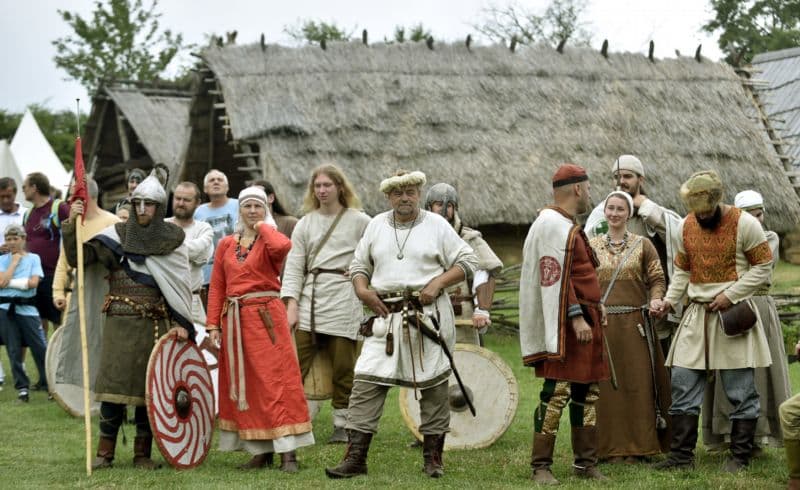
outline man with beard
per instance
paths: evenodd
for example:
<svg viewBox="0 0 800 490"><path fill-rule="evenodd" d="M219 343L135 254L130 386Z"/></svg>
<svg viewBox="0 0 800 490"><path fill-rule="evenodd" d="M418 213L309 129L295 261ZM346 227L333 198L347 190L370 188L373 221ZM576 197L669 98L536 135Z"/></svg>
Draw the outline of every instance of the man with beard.
<svg viewBox="0 0 800 490"><path fill-rule="evenodd" d="M634 155L621 155L613 164L611 169L615 187L629 194L633 198L634 210L633 215L629 218L627 227L630 233L649 238L658 252L662 267L666 274L667 282L673 273L674 244L677 239L677 231L681 218L677 213L659 205L644 193L645 173L643 163ZM676 311L672 317L654 320L654 326L663 351L668 351L672 333L680 317L680 311ZM603 202L593 209L586 222L585 231L589 239L599 234L605 233L608 228L603 209Z"/></svg>
<svg viewBox="0 0 800 490"><path fill-rule="evenodd" d="M391 386L403 386L421 391L419 401L421 417L420 431L423 435L423 470L431 479L444 476L442 457L445 437L449 430L450 418L448 380L452 370L441 343L452 351L455 343L454 313L449 299L442 291L472 275L477 261L471 249L442 217L419 208L420 191L426 180L425 173L400 171L381 182L380 188L393 208L376 216L370 221L356 249L350 268L350 274L356 295L375 315L374 322L365 324L363 349L357 360L347 422L348 446L342 464L325 470L328 478L347 478L367 473L367 452L381 416L388 391Z"/></svg>
<svg viewBox="0 0 800 490"><path fill-rule="evenodd" d="M458 343L480 344L478 334L484 332L491 324L490 315L495 287L495 275L502 269L503 264L478 231L463 225L459 213L459 197L455 188L448 183L439 183L431 186L426 196L425 209L441 215L450 223L459 235L473 250L478 260L477 269L471 281L465 280L447 289L456 315L471 323L471 327L464 326L456 329Z"/></svg>
<svg viewBox="0 0 800 490"><path fill-rule="evenodd" d="M544 208L531 226L524 245L519 297L520 311L520 342L524 365L535 367L536 376L544 379L539 404L535 412L531 478L538 484L559 484L550 470L561 413L569 401L571 437L574 460L573 471L579 477L601 480L607 479L597 468L596 403L600 395L598 382L609 378L609 369L604 352L602 325L605 321L603 309L600 305L601 291L596 272L597 260L587 238L574 218L590 209L589 181L585 168L572 164L562 164L551 179L555 204Z"/></svg>
<svg viewBox="0 0 800 490"><path fill-rule="evenodd" d="M167 218L166 222L174 223L183 229L185 236L184 245L186 245L191 273L189 280L192 293L192 318L197 334L195 339L198 344L203 344L208 335L205 330L206 320L206 314L200 295L203 284L203 277L202 268L209 260L214 253L213 238L213 230L208 223L194 219L194 214L201 202L200 188L192 182L186 181L177 185L174 191L172 202L173 217ZM216 353L216 346L212 346L206 341L204 347Z"/></svg>
<svg viewBox="0 0 800 490"><path fill-rule="evenodd" d="M690 302L684 313L666 360L666 365L671 367L672 404L670 410L673 427L670 456L656 465L656 469L687 469L693 466L700 408L703 400L705 384L710 371L717 370L727 397L733 407L731 413L730 455L724 471L736 472L748 465L752 453L756 423L760 409L759 396L755 388L754 368L770 366L771 360L767 341L760 319L749 330L734 336L727 336L720 325L720 313L742 302L749 302L749 298L770 281L772 253L760 223L748 213L729 205L722 204L723 187L717 172L709 170L696 173L681 186L681 197L690 212L680 226L673 278L662 304L655 306L662 317L687 294Z"/></svg>
<svg viewBox="0 0 800 490"><path fill-rule="evenodd" d="M146 408L145 387L147 365L153 346L161 336L168 332L183 340L194 339L194 329L191 320L191 293L187 279L190 275L189 264L182 228L163 220L168 196L156 175L151 174L138 185L131 197L135 215L126 222L108 227L83 245L85 265L100 263L108 270L109 289L103 308L105 314L99 371L95 384L96 399L101 402L100 417L100 439L93 467L97 469L111 466L114 458L117 434L124 419L125 405L135 405L136 437L134 443L134 466L147 469L160 467L151 459L152 435ZM64 247L68 262L74 267L77 262L75 221L83 211L84 203L78 199L72 204L69 221L63 223Z"/></svg>

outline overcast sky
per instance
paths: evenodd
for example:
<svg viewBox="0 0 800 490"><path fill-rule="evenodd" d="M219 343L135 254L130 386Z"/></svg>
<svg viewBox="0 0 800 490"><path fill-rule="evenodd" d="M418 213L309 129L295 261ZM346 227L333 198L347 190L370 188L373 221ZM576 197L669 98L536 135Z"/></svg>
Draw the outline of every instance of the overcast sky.
<svg viewBox="0 0 800 490"><path fill-rule="evenodd" d="M491 4L504 6L508 1L468 0L266 0L162 0L158 8L163 14L161 25L183 34L187 43L204 43L205 34L238 30L238 44L254 42L264 33L268 42L290 43L283 30L286 25L296 25L300 19L315 19L334 22L341 26L359 32L366 27L371 40L380 40L391 35L396 24L407 26L421 22L431 31L437 40L460 41L476 30L471 26L481 18L481 10ZM89 100L85 90L75 81L64 81L65 73L57 68L52 60L55 53L51 41L70 32L56 11L66 7L89 18L94 4L93 0L29 0L22 2L2 1L4 13L0 18L0 64L2 71L0 82L0 108L21 112L28 104L41 103L53 109L74 108L76 98L81 98L83 110L88 111ZM701 25L712 16L710 8L705 0L590 0L585 17L586 27L593 35L593 46L598 47L608 38L611 51L646 52L650 38L655 41L656 57L674 57L676 48L684 55L692 55L701 42L704 55L716 61L722 57L714 38L699 32ZM520 0L516 4L542 13L549 2L545 0Z"/></svg>

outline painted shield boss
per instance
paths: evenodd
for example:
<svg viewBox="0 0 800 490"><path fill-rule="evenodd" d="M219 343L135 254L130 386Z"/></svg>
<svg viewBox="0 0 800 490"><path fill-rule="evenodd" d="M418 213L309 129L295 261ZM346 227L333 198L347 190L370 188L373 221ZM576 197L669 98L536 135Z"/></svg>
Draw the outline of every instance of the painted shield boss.
<svg viewBox="0 0 800 490"><path fill-rule="evenodd" d="M45 359L46 376L50 392L55 400L61 408L74 417L84 417L84 407L83 386L66 383L61 383L57 382L57 374L60 358L59 356L65 355L62 349L63 332L66 326L62 326L54 331L48 342ZM94 400L94 394L91 390L89 394L90 406L90 413L93 415L99 415L100 403Z"/></svg>
<svg viewBox="0 0 800 490"><path fill-rule="evenodd" d="M513 420L519 400L518 384L509 366L496 354L480 346L467 344L456 344L453 356L458 370L476 409L476 416L473 417L463 400L463 396L452 374L449 380L450 429L445 441L444 449L475 449L488 447L501 437ZM418 429L421 420L419 404L415 399L414 389L401 388L399 396L400 410L405 422L417 439L423 438Z"/></svg>
<svg viewBox="0 0 800 490"><path fill-rule="evenodd" d="M162 455L172 466L180 469L193 468L202 463L209 451L214 429L215 401L212 378L202 352L194 343L178 340L168 333L156 343L149 360L146 383L146 395L148 414L153 436Z"/></svg>

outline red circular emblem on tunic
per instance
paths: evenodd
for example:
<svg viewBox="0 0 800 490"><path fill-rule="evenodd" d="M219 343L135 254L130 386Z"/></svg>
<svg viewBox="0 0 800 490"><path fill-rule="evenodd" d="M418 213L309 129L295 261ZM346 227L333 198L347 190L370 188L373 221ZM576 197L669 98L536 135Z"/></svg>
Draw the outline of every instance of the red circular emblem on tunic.
<svg viewBox="0 0 800 490"><path fill-rule="evenodd" d="M540 285L544 287L551 286L557 282L558 282L561 276L561 267L557 259L551 256L544 256L539 260L540 276Z"/></svg>

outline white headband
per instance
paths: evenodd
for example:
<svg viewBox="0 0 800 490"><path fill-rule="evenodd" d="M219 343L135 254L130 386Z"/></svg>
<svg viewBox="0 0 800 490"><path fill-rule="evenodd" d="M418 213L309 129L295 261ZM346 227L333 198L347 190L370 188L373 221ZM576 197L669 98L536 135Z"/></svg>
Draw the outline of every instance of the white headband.
<svg viewBox="0 0 800 490"><path fill-rule="evenodd" d="M763 208L764 204L763 197L760 193L752 190L745 190L737 194L734 199L734 204L736 208L746 210L759 208Z"/></svg>
<svg viewBox="0 0 800 490"><path fill-rule="evenodd" d="M634 211L634 206L632 197L626 192L622 191L612 191L606 198L603 205L603 209L605 210L607 203L608 199L612 197L623 197L627 202L629 209L629 214L628 218L632 218Z"/></svg>

